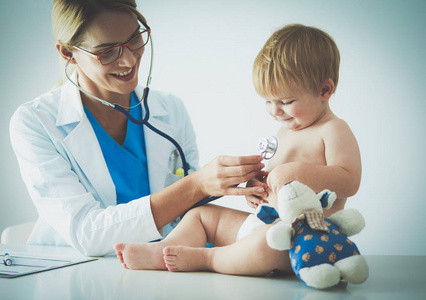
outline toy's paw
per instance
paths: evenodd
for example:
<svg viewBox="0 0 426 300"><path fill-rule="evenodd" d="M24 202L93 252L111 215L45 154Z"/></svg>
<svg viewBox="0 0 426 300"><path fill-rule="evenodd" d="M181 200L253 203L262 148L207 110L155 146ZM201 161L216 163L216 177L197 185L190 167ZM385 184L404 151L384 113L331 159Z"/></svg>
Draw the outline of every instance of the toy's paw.
<svg viewBox="0 0 426 300"><path fill-rule="evenodd" d="M321 264L311 267L303 268L299 270L299 276L308 286L320 289L325 289L337 285L340 281L340 273L339 269L332 265L328 264Z"/></svg>
<svg viewBox="0 0 426 300"><path fill-rule="evenodd" d="M366 261L364 257L360 255L356 255L338 261L334 264L340 271L342 277L348 282L354 284L360 284L366 281L369 275L369 269Z"/></svg>
<svg viewBox="0 0 426 300"><path fill-rule="evenodd" d="M287 250L291 248L291 234L292 230L291 226L282 222L278 222L278 223L274 225L267 231L266 236L267 243L272 249L281 250L279 251Z"/></svg>
<svg viewBox="0 0 426 300"><path fill-rule="evenodd" d="M345 209L332 214L329 219L344 232L347 236L351 236L357 234L362 231L365 226L365 221L363 217L360 212L355 209Z"/></svg>

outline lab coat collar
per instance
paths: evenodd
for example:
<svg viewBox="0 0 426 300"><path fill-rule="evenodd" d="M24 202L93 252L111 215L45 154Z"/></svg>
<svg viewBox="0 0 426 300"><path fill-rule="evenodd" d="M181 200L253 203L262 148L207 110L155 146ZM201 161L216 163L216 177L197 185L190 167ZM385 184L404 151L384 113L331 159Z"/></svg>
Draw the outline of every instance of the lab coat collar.
<svg viewBox="0 0 426 300"><path fill-rule="evenodd" d="M56 126L61 126L81 121L84 115L84 111L81 99L80 92L72 83L67 80L62 87L59 102L58 115L56 123ZM77 72L76 71L69 77L75 82L77 82Z"/></svg>

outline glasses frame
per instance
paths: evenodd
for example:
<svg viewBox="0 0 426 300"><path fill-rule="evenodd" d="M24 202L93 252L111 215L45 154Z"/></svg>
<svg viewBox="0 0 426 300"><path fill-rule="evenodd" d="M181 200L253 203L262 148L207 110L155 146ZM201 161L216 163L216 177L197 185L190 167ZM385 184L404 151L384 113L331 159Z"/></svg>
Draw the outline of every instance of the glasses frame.
<svg viewBox="0 0 426 300"><path fill-rule="evenodd" d="M105 50L98 54L93 53L85 49L81 48L77 46L72 46L76 49L91 56L93 58L99 61L103 66L112 64L113 63L117 61L122 55L124 51L125 46L126 47L131 51L134 52L132 51L138 50L144 47L148 42L150 40L151 30L149 26L142 22L141 21L142 25L147 29L139 32L131 38L127 42L120 45L114 46ZM101 56L105 53L115 48L121 48L120 54L119 55L115 60L111 62L106 64L102 63ZM148 33L148 37L145 43L140 48L132 50L129 44L132 41L140 35L141 35L146 32Z"/></svg>

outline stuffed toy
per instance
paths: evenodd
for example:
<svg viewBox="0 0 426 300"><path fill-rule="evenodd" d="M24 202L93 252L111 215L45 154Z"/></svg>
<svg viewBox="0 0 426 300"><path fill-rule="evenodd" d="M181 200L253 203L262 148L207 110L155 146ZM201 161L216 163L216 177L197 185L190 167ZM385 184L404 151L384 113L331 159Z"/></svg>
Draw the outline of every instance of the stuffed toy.
<svg viewBox="0 0 426 300"><path fill-rule="evenodd" d="M368 265L356 246L348 237L360 232L365 225L362 215L355 209L342 210L333 214L328 218L323 217L323 208L329 209L336 198L335 193L325 190L317 194L307 186L297 181L294 181L283 186L277 194L277 206L278 212L273 208L262 203L256 210L256 216L265 223L274 224L267 232L267 243L271 248L279 250L288 250L293 270L298 277L309 286L321 289L328 288L338 284L342 278L351 284L360 284L368 278Z"/></svg>

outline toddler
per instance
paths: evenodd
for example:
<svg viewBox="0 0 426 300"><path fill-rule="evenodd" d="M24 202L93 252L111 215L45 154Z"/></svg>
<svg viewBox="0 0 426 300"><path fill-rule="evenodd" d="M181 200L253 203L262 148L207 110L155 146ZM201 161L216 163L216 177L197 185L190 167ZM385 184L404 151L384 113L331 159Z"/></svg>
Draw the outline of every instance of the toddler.
<svg viewBox="0 0 426 300"><path fill-rule="evenodd" d="M361 160L357 142L348 125L331 111L329 101L336 89L338 83L340 58L338 49L331 36L316 28L293 24L277 30L268 40L254 61L253 78L256 91L265 99L267 112L281 124L277 137L279 146L276 154L270 161L267 169L269 173L264 173L262 177L249 181L248 185L267 189L262 198L255 196L246 197L250 207L256 207L259 203L268 202L275 207L278 192L282 186L289 182L296 180L307 185L317 192L327 189L336 192L338 198L331 209L324 211L325 217L344 208L346 199L356 193L359 187L361 176ZM265 275L273 271L292 273L288 251L280 251L272 249L267 245L265 235L271 225L259 224L254 232L245 236L239 232L253 215L240 211L214 205L206 205L189 211L175 229L161 242L136 244L126 243L116 244L115 249L118 257L127 269L162 269L172 271L199 271L204 270L237 275ZM205 248L206 243L213 244L215 248Z"/></svg>

